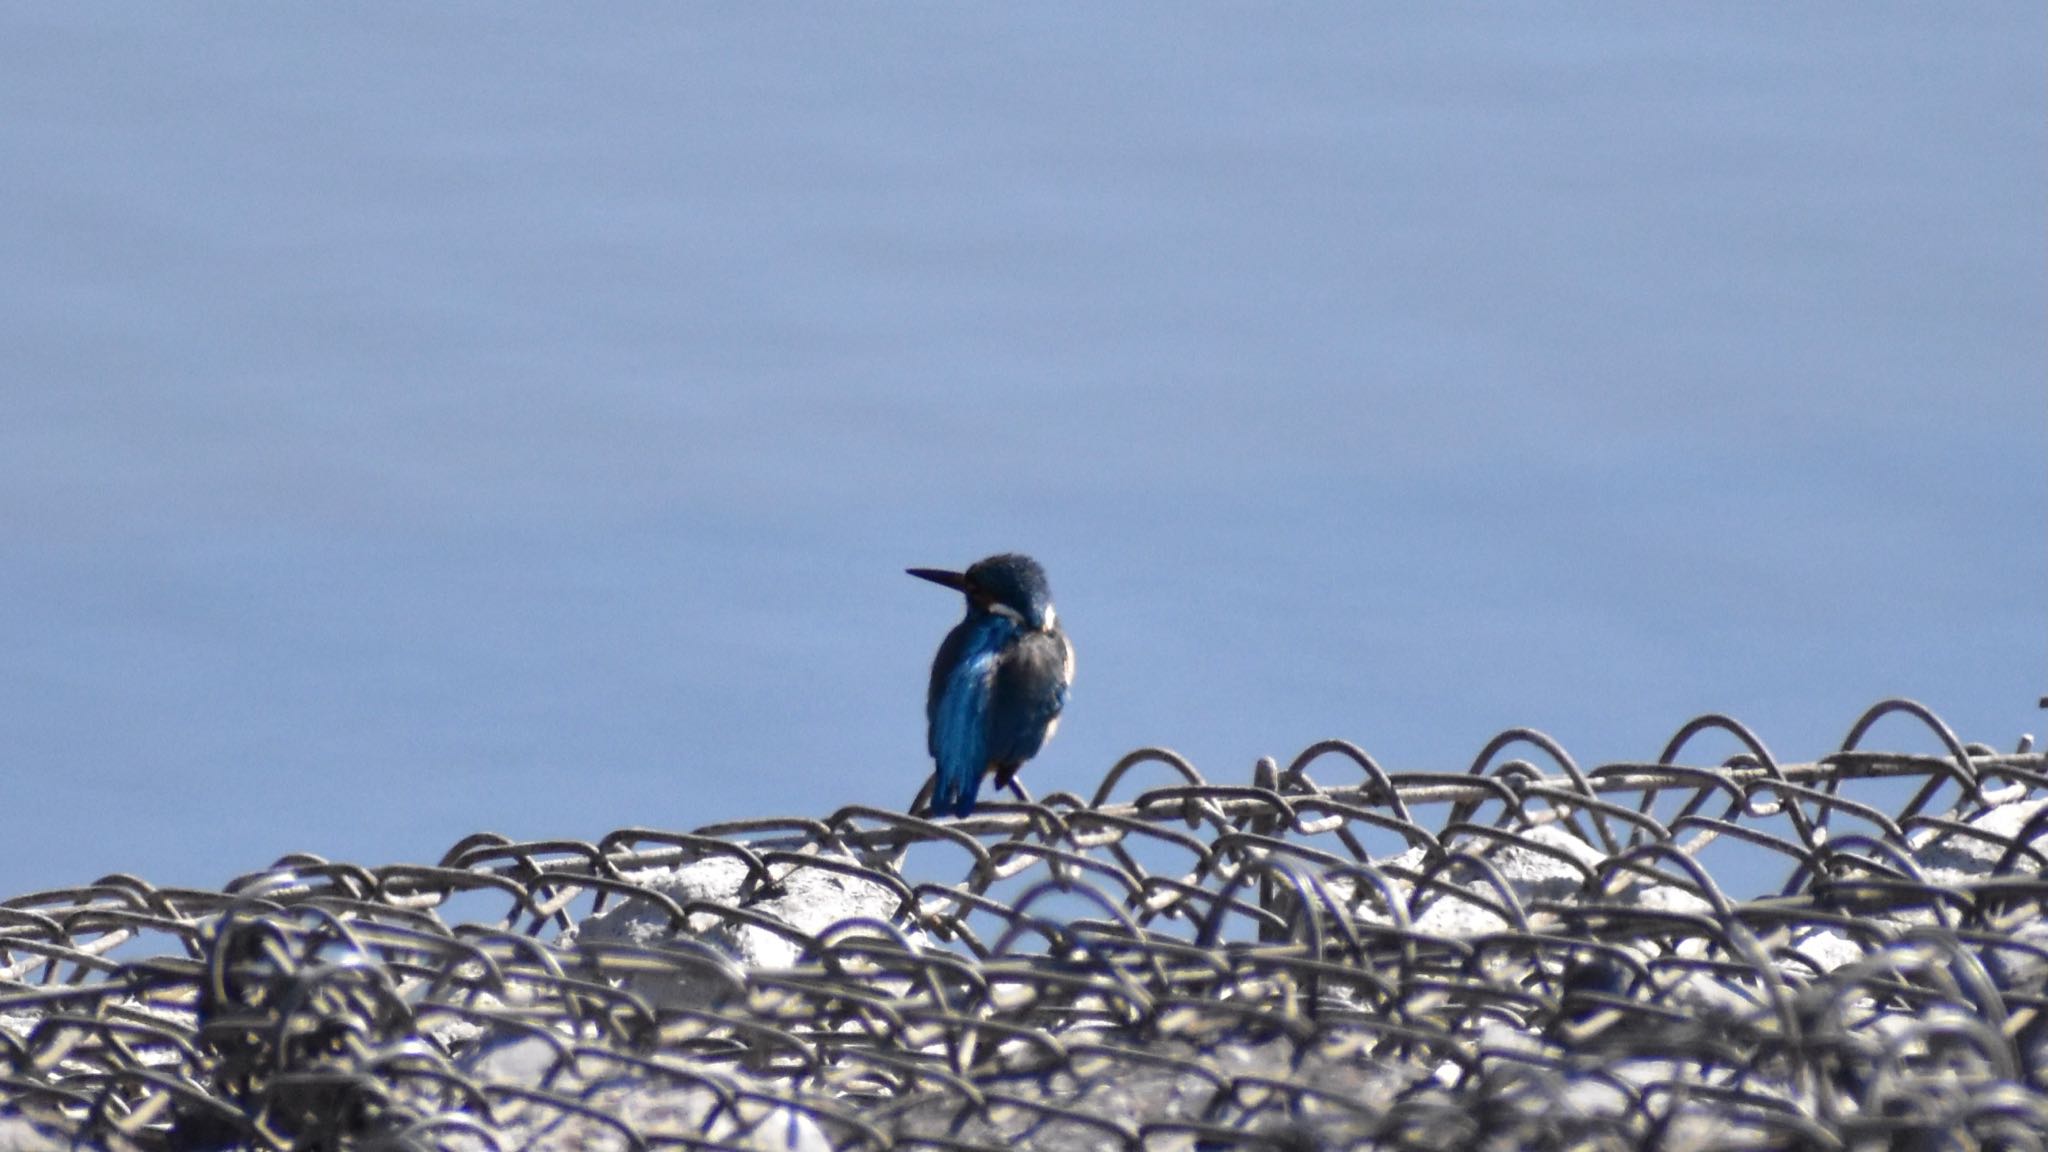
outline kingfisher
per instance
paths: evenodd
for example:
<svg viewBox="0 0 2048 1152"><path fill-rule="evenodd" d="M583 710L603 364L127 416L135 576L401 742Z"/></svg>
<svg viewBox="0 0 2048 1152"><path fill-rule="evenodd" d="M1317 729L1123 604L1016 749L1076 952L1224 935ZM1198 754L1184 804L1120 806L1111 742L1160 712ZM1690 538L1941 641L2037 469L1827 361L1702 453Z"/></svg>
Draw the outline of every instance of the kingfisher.
<svg viewBox="0 0 2048 1152"><path fill-rule="evenodd" d="M1074 670L1074 650L1059 626L1044 568L1028 556L1010 553L987 557L961 572L920 568L907 569L908 574L963 592L966 614L940 644L932 666L927 697L928 749L937 765L931 812L965 817L972 812L984 775L993 773L997 788L1009 787L1022 764L1036 755L1054 732L1067 701Z"/></svg>

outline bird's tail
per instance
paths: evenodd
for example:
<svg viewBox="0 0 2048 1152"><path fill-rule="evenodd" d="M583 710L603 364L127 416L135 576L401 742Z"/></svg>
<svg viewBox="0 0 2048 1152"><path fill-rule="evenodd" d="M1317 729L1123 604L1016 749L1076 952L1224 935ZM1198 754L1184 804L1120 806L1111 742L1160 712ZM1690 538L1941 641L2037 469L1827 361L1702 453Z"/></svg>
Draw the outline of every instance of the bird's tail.
<svg viewBox="0 0 2048 1152"><path fill-rule="evenodd" d="M931 744L937 766L932 806L934 814L964 817L972 813L982 777L989 765L988 706L989 685L994 657L993 648L985 644L955 667L931 717Z"/></svg>
<svg viewBox="0 0 2048 1152"><path fill-rule="evenodd" d="M931 811L935 815L950 815L961 818L972 814L978 795L981 773L965 763L942 758L937 768Z"/></svg>

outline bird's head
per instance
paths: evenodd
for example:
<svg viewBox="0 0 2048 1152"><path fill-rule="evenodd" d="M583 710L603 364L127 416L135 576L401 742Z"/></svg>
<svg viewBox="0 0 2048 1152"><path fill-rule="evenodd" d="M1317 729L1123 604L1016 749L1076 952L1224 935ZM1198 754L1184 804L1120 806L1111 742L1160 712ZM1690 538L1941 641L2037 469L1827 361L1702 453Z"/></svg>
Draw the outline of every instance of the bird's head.
<svg viewBox="0 0 2048 1152"><path fill-rule="evenodd" d="M964 592L971 610L979 610L1009 617L1024 627L1036 631L1051 631L1056 625L1057 616L1044 570L1037 562L1022 554L1000 554L977 562L963 573L944 570L915 568L907 570L909 574Z"/></svg>

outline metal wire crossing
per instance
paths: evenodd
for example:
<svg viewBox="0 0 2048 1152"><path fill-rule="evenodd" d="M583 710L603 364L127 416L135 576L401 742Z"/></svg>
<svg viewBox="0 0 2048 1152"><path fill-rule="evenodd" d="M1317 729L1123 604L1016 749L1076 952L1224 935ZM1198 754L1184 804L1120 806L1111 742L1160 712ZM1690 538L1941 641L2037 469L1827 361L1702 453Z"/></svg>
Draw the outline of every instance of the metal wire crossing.
<svg viewBox="0 0 2048 1152"><path fill-rule="evenodd" d="M1142 749L1112 766L1091 798L1061 793L939 822L868 808L670 833L627 828L596 843L469 837L435 866L368 867L294 856L214 892L157 887L127 875L0 902L0 1149L639 1149L2040 1148L2048 1141L2048 885L2036 841L2048 826L2048 759L1963 742L1921 705L1887 700L1858 719L1840 749L1811 763L1781 764L1741 723L1711 715L1684 724L1656 761L1582 768L1540 732L1502 732L1464 773L1389 772L1353 744L1326 741L1238 783L1212 782L1171 751ZM1871 725L1892 715L1932 733L1936 756L1864 751ZM1717 764L1684 759L1708 743L1736 749Z"/></svg>

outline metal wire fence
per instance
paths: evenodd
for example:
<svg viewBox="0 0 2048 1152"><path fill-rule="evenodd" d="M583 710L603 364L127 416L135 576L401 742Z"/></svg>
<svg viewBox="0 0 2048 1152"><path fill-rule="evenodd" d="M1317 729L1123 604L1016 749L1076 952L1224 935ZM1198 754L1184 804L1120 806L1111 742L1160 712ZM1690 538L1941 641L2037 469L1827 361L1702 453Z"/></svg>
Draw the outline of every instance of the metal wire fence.
<svg viewBox="0 0 2048 1152"><path fill-rule="evenodd" d="M1112 766L1094 793L988 805L969 820L931 820L878 809L717 825L684 834L627 828L594 843L469 837L433 866L366 867L295 856L213 892L157 887L128 875L0 902L0 1148L585 1149L2040 1148L2047 1142L2048 934L2039 836L2048 825L2048 763L2023 739L2015 753L1963 742L1921 705L1887 700L1858 719L1840 749L1811 763L1782 764L1739 722L1708 715L1683 726L1655 761L1582 768L1539 732L1502 732L1464 773L1389 772L1355 745L1326 741L1237 783L1212 782L1171 751L1142 749ZM1944 752L1914 756L1863 750L1871 724L1890 715L1917 723ZM1732 895L1705 862L1749 876L1756 893ZM1687 752L1712 741L1738 750L1720 763L1688 763Z"/></svg>

